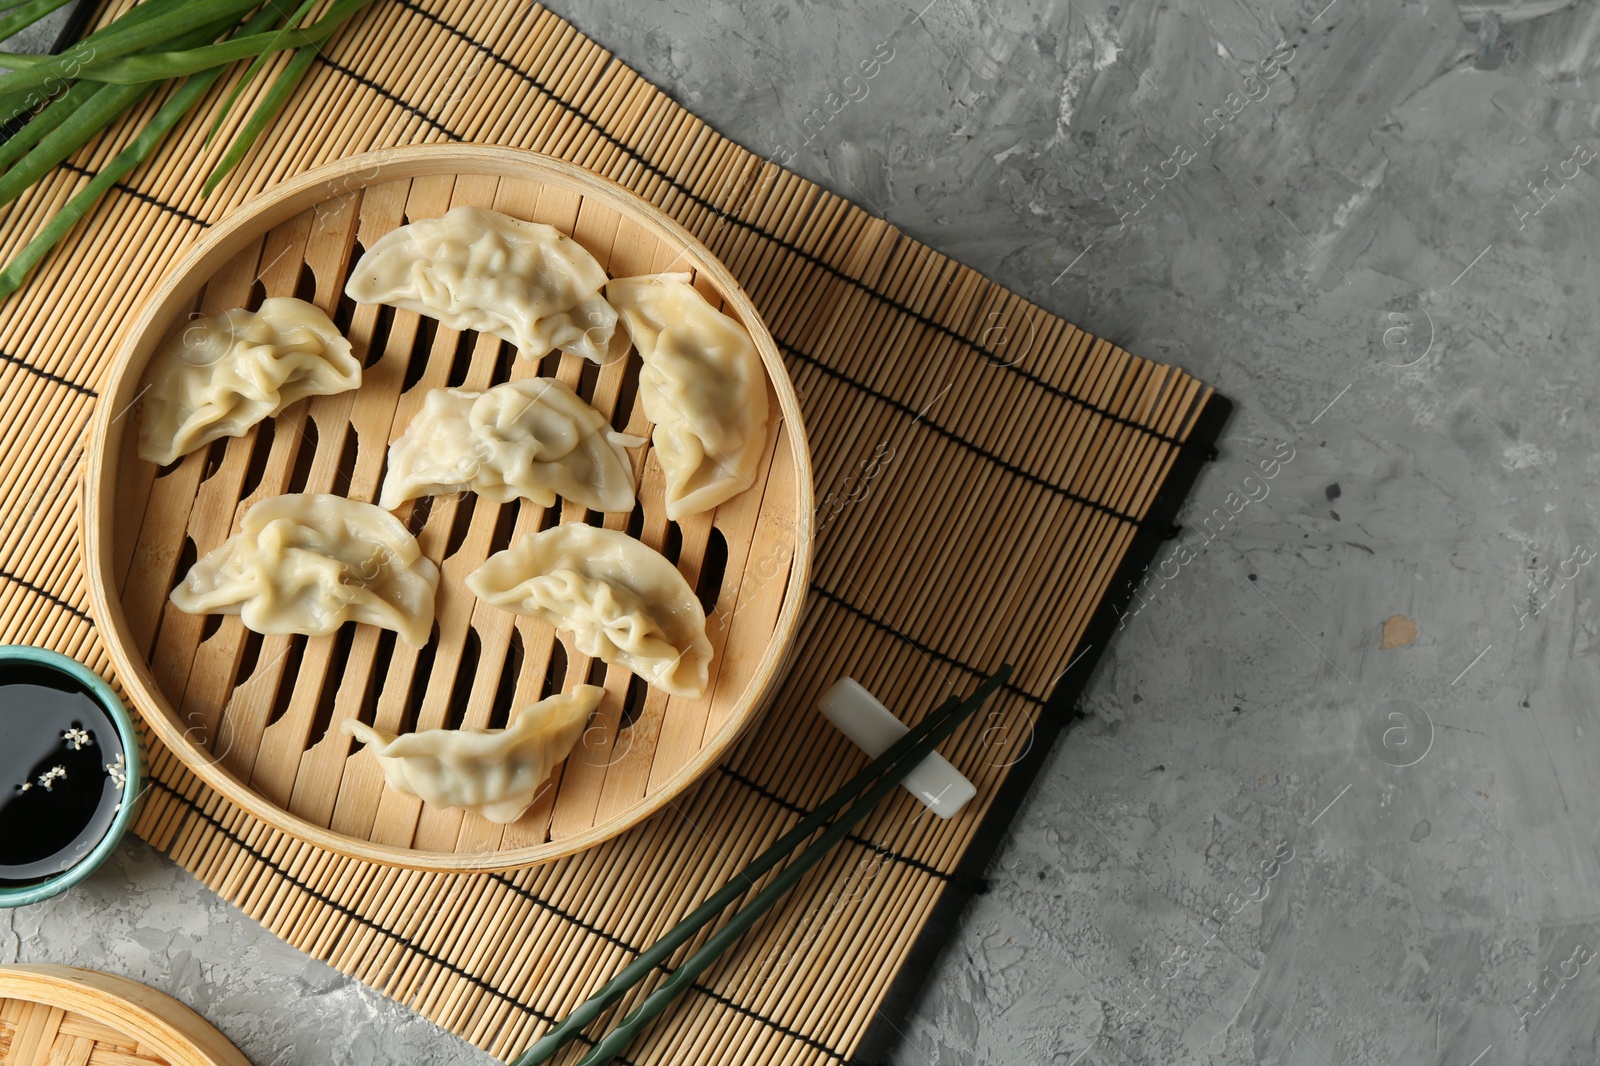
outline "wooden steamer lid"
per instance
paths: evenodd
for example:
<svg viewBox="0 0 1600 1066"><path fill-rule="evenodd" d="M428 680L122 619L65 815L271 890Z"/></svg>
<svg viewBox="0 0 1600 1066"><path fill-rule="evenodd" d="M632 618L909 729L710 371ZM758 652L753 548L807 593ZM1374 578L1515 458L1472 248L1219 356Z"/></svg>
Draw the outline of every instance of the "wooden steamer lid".
<svg viewBox="0 0 1600 1066"><path fill-rule="evenodd" d="M98 971L55 965L0 966L0 1066L249 1066L249 1062L220 1032L180 1001L138 982Z"/></svg>

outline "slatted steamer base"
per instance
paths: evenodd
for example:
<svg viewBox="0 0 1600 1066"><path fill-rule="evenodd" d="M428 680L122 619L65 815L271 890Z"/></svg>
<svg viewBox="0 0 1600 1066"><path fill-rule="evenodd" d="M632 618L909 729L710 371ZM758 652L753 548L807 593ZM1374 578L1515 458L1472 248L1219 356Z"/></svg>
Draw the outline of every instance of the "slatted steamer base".
<svg viewBox="0 0 1600 1066"><path fill-rule="evenodd" d="M357 857L453 871L507 868L571 853L615 835L663 806L707 770L756 718L795 633L809 563L810 469L795 396L775 345L737 284L694 240L648 205L574 167L502 148L433 146L362 155L279 186L232 216L154 292L133 327L90 450L88 531L95 582L119 662L162 740L233 801L314 844ZM447 386L478 390L544 373L573 387L620 431L648 440L652 429L638 391L640 362L620 325L605 365L557 352L529 359L495 336L452 330L416 312L354 303L343 292L348 273L365 249L401 225L470 205L553 226L585 247L614 278L672 271L691 273L707 298L745 324L768 368L768 433L753 482L713 512L667 520L662 466L648 444L631 452L638 501L631 513L602 514L565 500L547 509L522 499L503 504L470 493L421 498L396 511L440 570L433 638L420 650L377 628L349 623L333 636L263 636L248 632L237 615L187 615L165 599L194 563L236 531L250 505L287 492L329 493L371 503L379 496L390 443L407 430L431 390ZM626 670L585 656L550 624L479 602L464 581L489 555L538 530L585 521L633 535L674 562L704 606L713 653L706 696L670 697ZM190 319L293 294L329 312L365 366L360 388L302 401L237 438L223 438L160 470L136 452L144 369L152 354L180 341ZM385 730L503 727L512 709L584 682L607 689L578 744L519 821L504 827L460 809L437 809L385 786L381 769L340 727L353 718Z"/></svg>

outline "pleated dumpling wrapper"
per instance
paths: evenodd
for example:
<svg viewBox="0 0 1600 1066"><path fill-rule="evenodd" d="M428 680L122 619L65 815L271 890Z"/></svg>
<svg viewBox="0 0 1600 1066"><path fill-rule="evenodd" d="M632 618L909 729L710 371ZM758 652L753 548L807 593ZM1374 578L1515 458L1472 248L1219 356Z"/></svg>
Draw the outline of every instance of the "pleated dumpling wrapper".
<svg viewBox="0 0 1600 1066"><path fill-rule="evenodd" d="M380 731L354 719L346 719L341 728L368 746L378 761L390 788L415 796L434 807L459 807L478 813L491 822L504 824L516 821L538 797L540 787L581 738L589 716L605 694L604 688L582 684L571 692L559 693L511 712L506 729L434 729L399 735Z"/></svg>
<svg viewBox="0 0 1600 1066"><path fill-rule="evenodd" d="M629 669L646 681L674 695L699 697L707 686L712 649L705 632L705 613L693 590L672 563L650 547L618 531L573 522L528 535L494 555L466 578L467 585L478 598L503 609L537 617L570 634L580 652Z"/></svg>
<svg viewBox="0 0 1600 1066"><path fill-rule="evenodd" d="M434 616L434 597L440 571L422 554L418 542L398 519L377 506L327 494L288 494L261 500L244 513L240 531L198 560L170 595L171 603L190 614L239 614L245 627L263 634L328 635L349 620L395 630L410 645L421 648L429 642Z"/></svg>
<svg viewBox="0 0 1600 1066"><path fill-rule="evenodd" d="M483 331L514 343L523 356L538 360L554 349L604 363L618 316L600 294L608 276L591 254L575 240L548 225L520 220L492 210L462 205L434 218L416 221L386 233L368 249L350 273L345 293L358 303L387 303L435 318L450 329Z"/></svg>
<svg viewBox="0 0 1600 1066"><path fill-rule="evenodd" d="M502 503L521 496L548 508L558 495L594 510L610 512L632 511L635 501L631 460L623 448L643 445L643 439L614 432L604 416L582 400L570 386L554 378L531 378L504 383L481 392L447 387L428 391L421 410L391 447L379 505L389 510L420 496L472 491Z"/></svg>
<svg viewBox="0 0 1600 1066"><path fill-rule="evenodd" d="M713 509L753 485L765 447L768 410L765 371L752 339L740 323L714 308L690 283L688 274L660 274L612 280L605 289L642 361L638 390L646 415L654 425L652 440L666 479L666 513L672 521Z"/></svg>
<svg viewBox="0 0 1600 1066"><path fill-rule="evenodd" d="M288 296L265 299L257 312L237 308L190 322L153 357L145 374L139 448L140 457L163 466L223 436L242 436L252 426L308 396L335 394L359 387L363 371L348 342L325 313L313 305Z"/></svg>

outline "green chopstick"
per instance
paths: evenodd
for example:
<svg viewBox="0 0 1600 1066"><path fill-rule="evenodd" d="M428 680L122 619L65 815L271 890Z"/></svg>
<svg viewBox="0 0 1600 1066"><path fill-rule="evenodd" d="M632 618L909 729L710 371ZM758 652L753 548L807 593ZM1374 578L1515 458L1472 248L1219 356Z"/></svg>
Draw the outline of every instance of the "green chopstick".
<svg viewBox="0 0 1600 1066"><path fill-rule="evenodd" d="M767 909L808 869L907 776L937 744L950 735L1011 675L1009 663L985 680L967 701L947 700L752 862L735 877L529 1048L512 1066L535 1066L548 1060L704 926L852 800L885 774L872 790L743 909L622 1024L634 1028L613 1047L620 1048L632 1037L633 1030L662 1010L687 984ZM703 956L698 968L676 985L678 975ZM613 1040L608 1036L590 1056ZM675 989L660 1000L656 999L670 988ZM654 1005L648 1016L639 1012Z"/></svg>
<svg viewBox="0 0 1600 1066"><path fill-rule="evenodd" d="M617 1056L648 1022L667 1008L716 958L751 927L815 865L915 769L930 752L960 726L1010 675L1009 663L983 682L975 692L888 770L882 778L836 822L694 953L674 970L672 975L582 1059L577 1066L601 1066Z"/></svg>

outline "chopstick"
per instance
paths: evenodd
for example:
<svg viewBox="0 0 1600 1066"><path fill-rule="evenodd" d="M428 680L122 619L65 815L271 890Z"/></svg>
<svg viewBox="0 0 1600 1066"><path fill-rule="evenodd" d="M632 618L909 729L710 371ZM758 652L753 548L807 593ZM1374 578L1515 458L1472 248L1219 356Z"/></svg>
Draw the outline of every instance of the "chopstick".
<svg viewBox="0 0 1600 1066"><path fill-rule="evenodd" d="M513 1066L534 1066L547 1061L612 1004L635 986L700 929L864 790L866 795L857 802L715 934L582 1060L581 1066L609 1062L649 1020L657 1015L729 946L753 924L914 769L940 743L949 736L1011 675L1012 667L1008 663L984 680L966 701L947 700L746 867L743 871L672 929L514 1061Z"/></svg>

